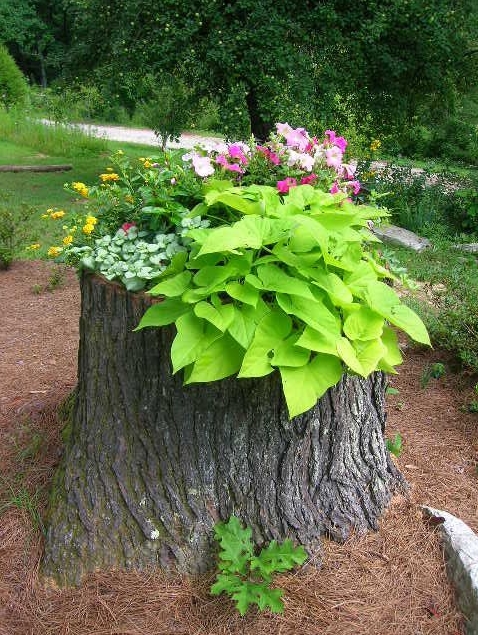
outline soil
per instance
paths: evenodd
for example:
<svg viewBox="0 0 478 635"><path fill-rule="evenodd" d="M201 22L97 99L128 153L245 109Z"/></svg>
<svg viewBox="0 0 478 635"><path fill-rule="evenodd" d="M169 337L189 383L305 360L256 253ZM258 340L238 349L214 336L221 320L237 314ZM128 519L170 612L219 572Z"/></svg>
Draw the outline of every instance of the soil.
<svg viewBox="0 0 478 635"><path fill-rule="evenodd" d="M404 364L390 382L399 393L388 395L387 438L402 434L404 450L396 462L410 485L409 495L395 497L377 532L355 537L341 545L325 540L320 568L314 562L294 573L277 577L276 584L284 589L285 612L282 616L251 611L241 619L228 599L208 596L211 575L198 579L173 579L158 572L143 573L99 572L90 576L79 588L60 590L45 587L38 572L42 548L43 515L47 505L48 487L61 452L59 406L75 386L79 306L79 291L76 273L48 262L17 261L6 271L0 271L0 304L2 323L0 331L0 635L92 635L243 634L438 635L463 634L463 623L447 578L440 544L434 528L425 523L419 506L425 504L456 514L478 532L478 415L463 409L473 398L476 379L457 367L451 357L441 351L417 348L403 341ZM427 372L436 361L446 365L443 377L426 381Z"/></svg>

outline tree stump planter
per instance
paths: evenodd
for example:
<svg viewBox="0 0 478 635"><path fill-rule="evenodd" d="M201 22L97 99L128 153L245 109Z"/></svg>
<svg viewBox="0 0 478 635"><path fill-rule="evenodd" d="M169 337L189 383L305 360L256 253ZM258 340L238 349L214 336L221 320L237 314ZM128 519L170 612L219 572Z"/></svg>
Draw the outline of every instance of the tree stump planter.
<svg viewBox="0 0 478 635"><path fill-rule="evenodd" d="M385 422L384 393L386 377L380 372L365 380L347 375L308 412L289 421L278 372L260 379L228 379L212 383L183 386L181 374L172 376L170 357L174 328L133 330L152 301L147 295L129 293L119 285L87 273L81 279L82 305L81 309L78 389L62 463L54 480L42 569L44 575L62 585L78 584L84 574L99 569L146 569L156 566L194 575L214 566L213 525L233 514L252 527L256 543L289 538L304 545L311 555L319 548L321 534L343 541L352 532L374 529L394 490L405 485L386 449L383 432Z"/></svg>

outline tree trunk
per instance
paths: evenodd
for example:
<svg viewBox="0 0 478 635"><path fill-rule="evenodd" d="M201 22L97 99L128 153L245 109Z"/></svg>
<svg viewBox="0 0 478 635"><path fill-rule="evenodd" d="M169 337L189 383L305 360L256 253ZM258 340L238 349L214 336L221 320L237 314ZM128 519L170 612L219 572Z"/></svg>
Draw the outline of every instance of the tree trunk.
<svg viewBox="0 0 478 635"><path fill-rule="evenodd" d="M352 532L374 529L395 488L405 485L384 446L384 374L376 373L367 380L346 376L309 411L289 422L278 373L256 380L228 379L213 383L183 386L181 376L171 374L170 348L175 328L132 330L152 300L143 294L133 294L97 276L83 275L78 390L63 460L54 483L42 572L62 585L78 583L85 572L105 568L146 569L154 565L187 573L200 573L214 566L212 536L214 523L233 514L252 527L256 543L289 537L316 553L322 533L342 541Z"/></svg>

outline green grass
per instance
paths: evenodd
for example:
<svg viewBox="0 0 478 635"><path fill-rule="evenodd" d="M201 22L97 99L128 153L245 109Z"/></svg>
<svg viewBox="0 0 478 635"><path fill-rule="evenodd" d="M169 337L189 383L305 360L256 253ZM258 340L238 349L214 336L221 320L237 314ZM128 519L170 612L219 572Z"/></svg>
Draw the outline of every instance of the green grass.
<svg viewBox="0 0 478 635"><path fill-rule="evenodd" d="M108 141L101 145L99 149L85 153L83 144L75 151L78 138L75 133L70 139L70 146L65 156L57 152L45 154L42 136L32 136L32 145L27 145L9 140L0 140L0 165L14 164L21 165L70 164L74 167L71 171L46 173L36 172L0 172L0 207L6 207L13 212L18 231L15 242L14 257L28 259L46 257L47 247L55 243L64 234L61 222L48 222L40 217L48 208L64 209L67 213L84 210L85 202L64 189L64 184L79 181L89 184L96 183L100 173L104 172L109 163L107 158L119 149L132 157L153 156L159 152L159 148L137 144ZM34 243L43 244L39 251L27 251L27 246ZM61 131L61 143L64 144L65 138Z"/></svg>
<svg viewBox="0 0 478 635"><path fill-rule="evenodd" d="M429 331L433 345L453 352L461 363L478 374L478 305L476 301L478 297L478 264L476 256L456 249L451 242L437 240L433 247L418 253L409 250L387 246L386 252L391 253L396 261L407 268L409 276L413 279L427 283L428 298L421 292L405 300L423 319Z"/></svg>

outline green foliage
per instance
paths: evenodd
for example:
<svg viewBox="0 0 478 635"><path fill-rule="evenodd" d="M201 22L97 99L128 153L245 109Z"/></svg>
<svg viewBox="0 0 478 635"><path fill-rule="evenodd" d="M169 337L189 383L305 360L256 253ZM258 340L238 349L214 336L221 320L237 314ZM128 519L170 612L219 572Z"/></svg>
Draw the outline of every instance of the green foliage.
<svg viewBox="0 0 478 635"><path fill-rule="evenodd" d="M422 388L426 388L432 378L439 379L444 376L446 371L445 367L443 363L437 362L425 368L422 374L420 383Z"/></svg>
<svg viewBox="0 0 478 635"><path fill-rule="evenodd" d="M398 458L401 454L403 450L403 440L400 434L398 432L393 439L386 439L386 446L388 451L392 454Z"/></svg>
<svg viewBox="0 0 478 635"><path fill-rule="evenodd" d="M284 200L269 186L231 187L224 189L222 185L217 189L210 185L205 198L206 213L226 217L236 216L240 219L225 226L193 230L188 233L193 240L192 249L180 272L168 275L150 290L150 294L165 296L165 301L150 308L137 328L175 322L177 331L171 352L174 372L185 369L185 383L213 381L237 373L239 378L264 376L279 369L290 416L296 416L311 408L327 389L337 383L345 369L365 377L377 369L390 371L402 361L394 332L387 326L388 322L402 329L418 342L429 343L428 336L421 321L381 279L391 275L374 261L362 244L371 236L366 229L368 219L378 214L374 208L351 205L339 196L327 194L308 185L293 188Z"/></svg>
<svg viewBox="0 0 478 635"><path fill-rule="evenodd" d="M460 176L454 172L447 170L434 173L424 170L418 170L410 166L389 165L379 169L373 169L369 161L359 163L357 174L363 185L360 197L365 200L373 191L378 205L385 206L390 213L393 223L424 236L431 236L440 225L449 234L461 232L474 236L478 229L478 198L477 193L478 177L470 170L466 176Z"/></svg>
<svg viewBox="0 0 478 635"><path fill-rule="evenodd" d="M26 80L5 46L0 44L0 102L7 109L15 105L23 105L26 101L28 90Z"/></svg>
<svg viewBox="0 0 478 635"><path fill-rule="evenodd" d="M142 123L153 130L160 144L160 148L164 151L168 140L177 141L189 118L190 112L189 102L190 98L189 92L184 82L174 75L162 74L158 79L153 76L149 77L150 87L148 98L139 105L139 112Z"/></svg>
<svg viewBox="0 0 478 635"><path fill-rule="evenodd" d="M252 530L241 526L240 521L232 515L227 523L218 523L215 527L215 537L219 542L221 547L218 566L220 572L211 588L211 595L219 595L223 592L227 594L235 601L237 609L241 615L245 615L250 606L255 604L262 610L268 608L274 613L283 613L284 607L281 598L284 592L280 589L271 589L270 585L274 574L285 572L306 561L306 553L302 546L294 547L289 539L280 544L273 541L256 555L252 539Z"/></svg>
<svg viewBox="0 0 478 635"><path fill-rule="evenodd" d="M2 206L0 209L0 269L7 269L13 260L14 249L15 229L14 215L10 210Z"/></svg>
<svg viewBox="0 0 478 635"><path fill-rule="evenodd" d="M463 364L476 372L478 371L478 308L476 300L478 296L478 278L475 258L456 250L452 244L425 251L419 254L401 253L401 257L408 267L411 273L416 279L426 281L430 289L430 303L411 298L407 302L424 320L434 345L453 352Z"/></svg>

